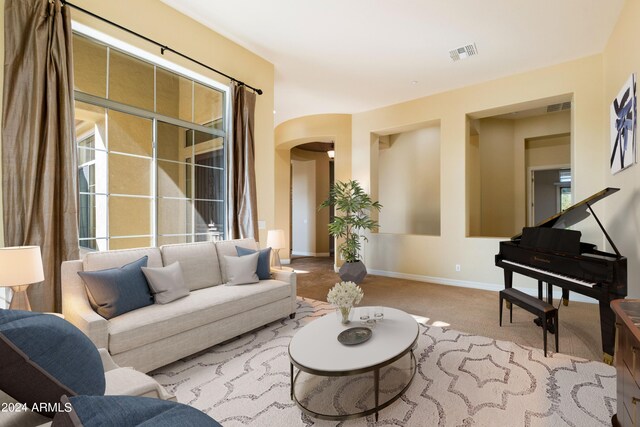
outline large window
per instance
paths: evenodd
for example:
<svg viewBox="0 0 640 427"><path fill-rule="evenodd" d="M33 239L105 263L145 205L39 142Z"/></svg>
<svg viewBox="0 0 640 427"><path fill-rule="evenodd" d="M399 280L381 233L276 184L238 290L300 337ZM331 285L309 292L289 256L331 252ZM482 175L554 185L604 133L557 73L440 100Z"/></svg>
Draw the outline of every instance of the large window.
<svg viewBox="0 0 640 427"><path fill-rule="evenodd" d="M226 170L225 165L227 97L224 89L200 82L79 34L74 34L74 73L79 195L79 247L89 250L105 250L222 239L226 228Z"/></svg>

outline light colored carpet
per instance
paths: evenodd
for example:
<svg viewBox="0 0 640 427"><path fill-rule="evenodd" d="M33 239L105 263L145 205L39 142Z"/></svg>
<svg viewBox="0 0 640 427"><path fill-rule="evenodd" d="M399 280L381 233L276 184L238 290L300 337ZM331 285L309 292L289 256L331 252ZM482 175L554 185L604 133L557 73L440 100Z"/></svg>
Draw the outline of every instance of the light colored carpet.
<svg viewBox="0 0 640 427"><path fill-rule="evenodd" d="M381 411L378 424L371 416L341 423L322 421L304 415L289 397L290 379L288 345L296 330L324 314L335 315L329 303L299 298L296 318L278 321L226 343L157 370L151 374L182 402L202 410L225 426L326 426L330 425L359 426L385 425L406 426L543 426L559 425L582 426L610 425L610 419L615 411L615 369L605 364L553 353L544 359L541 350L445 328L421 325L415 356L418 362L418 370L411 385L403 397ZM307 400L328 406L327 411L341 411L345 403L355 399L358 405L366 405L373 381L364 374L333 384L326 378L314 379L310 377L301 385L300 392L308 391ZM402 375L402 363L391 368L390 375ZM336 331L341 329L336 318Z"/></svg>
<svg viewBox="0 0 640 427"><path fill-rule="evenodd" d="M514 324L508 324L508 312L505 311L502 329L498 323L498 293L496 292L427 283L387 277L368 275L361 285L365 295L360 305L381 305L394 307L429 319L428 324L448 326L457 330L538 348L542 348L542 330L533 323L534 316L518 307L514 307ZM602 353L598 304L570 301L569 306L560 306L559 311L560 333L560 353L602 362ZM290 266L297 271L298 295L302 297L325 301L328 290L341 279L333 270L333 260L329 258L295 257ZM550 348L553 348L554 335L549 335ZM555 288L554 292L557 297L561 296L560 288ZM554 306L558 306L559 301L555 300Z"/></svg>

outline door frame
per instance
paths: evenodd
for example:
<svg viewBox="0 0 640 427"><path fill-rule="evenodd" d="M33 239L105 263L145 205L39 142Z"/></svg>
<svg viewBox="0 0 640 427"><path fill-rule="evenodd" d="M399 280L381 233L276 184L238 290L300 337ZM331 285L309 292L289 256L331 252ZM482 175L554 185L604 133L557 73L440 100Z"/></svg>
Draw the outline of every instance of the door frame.
<svg viewBox="0 0 640 427"><path fill-rule="evenodd" d="M561 164L557 165L551 165L535 166L531 166L527 168L527 173L528 179L526 188L527 196L527 226L534 226L534 205L535 207L534 192L535 186L534 173L537 171L549 170L562 169L567 169L571 170L571 164ZM573 181L570 186L573 187Z"/></svg>

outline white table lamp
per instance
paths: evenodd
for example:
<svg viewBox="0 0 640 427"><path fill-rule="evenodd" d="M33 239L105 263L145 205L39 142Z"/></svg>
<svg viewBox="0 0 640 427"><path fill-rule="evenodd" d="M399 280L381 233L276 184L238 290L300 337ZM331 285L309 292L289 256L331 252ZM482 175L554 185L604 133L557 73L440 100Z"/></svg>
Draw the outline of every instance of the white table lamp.
<svg viewBox="0 0 640 427"><path fill-rule="evenodd" d="M44 276L40 246L23 246L21 247L10 247L0 248L0 286L11 287L13 293L9 309L24 310L31 310L26 290L30 284L44 281Z"/></svg>
<svg viewBox="0 0 640 427"><path fill-rule="evenodd" d="M272 265L280 270L282 268L279 254L279 250L286 247L284 231L280 229L270 230L269 229L267 237L267 246L272 248L273 254L272 261Z"/></svg>

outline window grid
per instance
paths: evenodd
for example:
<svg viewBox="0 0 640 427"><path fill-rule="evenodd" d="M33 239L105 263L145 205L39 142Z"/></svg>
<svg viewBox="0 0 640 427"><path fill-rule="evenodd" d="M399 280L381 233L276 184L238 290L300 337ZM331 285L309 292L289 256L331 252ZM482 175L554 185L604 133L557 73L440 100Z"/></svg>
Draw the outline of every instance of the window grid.
<svg viewBox="0 0 640 427"><path fill-rule="evenodd" d="M196 131L210 135L213 139L222 137L222 156L226 159L227 126L223 124L223 129L218 129L170 117L157 113L157 75L159 67L152 63L154 80L153 89L153 112L114 101L110 99L110 63L112 47L107 46L106 75L106 99L75 90L76 101L104 108L104 120L105 148L83 147L77 145L77 149L104 153L107 164L107 172L104 178L107 192L97 192L93 183L94 191L78 192L81 195L106 198L106 236L79 237L79 242L106 241L106 249L110 249L110 240L141 238L150 238L153 246L157 245L159 237L181 237L188 241L197 241L201 238L211 237L211 233L204 233L196 231L196 202L225 203L226 195L226 174L222 174L222 184L211 181L208 185L222 185L224 199L205 199L195 197L196 167L224 172L226 168L196 164L196 144L190 144L190 154L185 162L158 158L158 121L191 130L192 139ZM111 150L109 115L111 110L151 120L152 128L151 157L133 153ZM150 161L150 195L110 193L109 156L112 154L142 159ZM150 204L150 225L151 234L119 235L111 235L110 226L111 197L131 198L153 200ZM169 197L159 195L158 181L159 161L183 165L190 168L190 182L186 182L185 193L190 193L190 197ZM184 201L191 213L190 218L183 226L190 226L186 233L170 234L160 234L158 220L159 204L162 199ZM223 107L221 121L226 125L229 109L226 93L200 82L205 87L219 92ZM190 80L191 98L191 119L195 120L195 81L191 78L180 76ZM222 224L215 224L224 231L226 227L226 209L223 209ZM121 52L136 59L140 59L125 52ZM181 76L170 70L165 70L171 73ZM93 154L93 164L97 155ZM216 234L224 236L223 231ZM81 166L87 166L86 162Z"/></svg>

